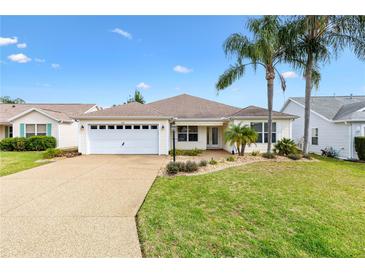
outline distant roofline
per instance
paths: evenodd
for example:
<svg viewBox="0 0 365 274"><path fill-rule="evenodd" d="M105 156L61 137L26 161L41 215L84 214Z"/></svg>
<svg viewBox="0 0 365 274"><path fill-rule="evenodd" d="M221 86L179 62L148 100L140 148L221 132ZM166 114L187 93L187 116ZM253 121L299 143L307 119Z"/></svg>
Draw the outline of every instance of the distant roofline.
<svg viewBox="0 0 365 274"><path fill-rule="evenodd" d="M96 105L98 104L90 103L0 103L0 104L7 105Z"/></svg>

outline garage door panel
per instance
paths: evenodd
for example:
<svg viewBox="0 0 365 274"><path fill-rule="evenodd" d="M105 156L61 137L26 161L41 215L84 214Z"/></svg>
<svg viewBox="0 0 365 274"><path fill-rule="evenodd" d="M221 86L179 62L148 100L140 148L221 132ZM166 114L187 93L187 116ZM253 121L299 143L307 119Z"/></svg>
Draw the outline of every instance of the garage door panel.
<svg viewBox="0 0 365 274"><path fill-rule="evenodd" d="M158 129L151 129L151 127L147 129L89 129L89 148L91 154L158 154L159 150L159 134Z"/></svg>

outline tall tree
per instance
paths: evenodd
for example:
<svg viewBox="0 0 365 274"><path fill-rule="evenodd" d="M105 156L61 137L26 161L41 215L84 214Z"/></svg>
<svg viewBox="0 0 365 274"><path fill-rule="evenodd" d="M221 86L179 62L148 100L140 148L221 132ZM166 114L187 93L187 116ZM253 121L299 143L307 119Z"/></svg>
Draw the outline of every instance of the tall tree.
<svg viewBox="0 0 365 274"><path fill-rule="evenodd" d="M135 90L133 97L130 97L127 101L127 103L136 102L143 104L145 104L145 100L141 92L137 90Z"/></svg>
<svg viewBox="0 0 365 274"><path fill-rule="evenodd" d="M277 16L264 16L258 19L250 19L247 26L253 35L253 39L238 33L233 34L224 42L224 51L227 56L236 56L236 63L229 68L220 76L216 86L218 91L225 89L235 81L241 78L245 73L247 66L252 66L255 71L258 66L262 66L265 71L265 78L267 82L268 118L268 139L267 152L270 153L272 144L272 112L273 104L274 82L277 73L281 82L281 87L284 92L286 85L285 80L279 72L276 66L280 63L283 55L283 51L279 33L282 27L280 18Z"/></svg>
<svg viewBox="0 0 365 274"><path fill-rule="evenodd" d="M12 99L11 97L7 96L1 96L0 98L0 102L6 104L23 104L26 102L23 99L19 98Z"/></svg>
<svg viewBox="0 0 365 274"><path fill-rule="evenodd" d="M329 62L332 57L337 57L339 52L346 47L352 49L356 56L361 59L365 59L365 16L294 16L287 24L285 29L281 34L281 39L285 44L285 60L293 64L297 69L302 69L305 79L305 109L303 154L308 155L309 137L310 111L310 101L313 84L319 84L320 77L318 72L319 67Z"/></svg>

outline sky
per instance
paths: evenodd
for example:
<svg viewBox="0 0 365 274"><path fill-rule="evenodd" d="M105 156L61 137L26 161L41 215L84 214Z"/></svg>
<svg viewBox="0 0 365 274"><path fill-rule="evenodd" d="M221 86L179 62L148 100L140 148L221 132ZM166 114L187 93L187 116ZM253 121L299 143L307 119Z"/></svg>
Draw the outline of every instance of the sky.
<svg viewBox="0 0 365 274"><path fill-rule="evenodd" d="M248 68L245 75L231 86L217 94L215 87L219 75L233 63L234 59L225 58L222 46L224 41L230 34L238 32L248 35L245 26L248 16L0 16L0 96L20 97L27 102L38 103L93 103L105 107L125 102L138 88L148 102L186 93L239 107L251 105L267 107L265 72L259 68L256 73ZM365 62L357 59L351 51L345 50L337 59L321 68L322 78L319 89L314 91L313 95L365 95ZM304 96L305 83L300 73L284 63L278 70L287 76L287 89L284 94L280 88L279 80L275 82L274 93L274 109L279 110L289 96Z"/></svg>

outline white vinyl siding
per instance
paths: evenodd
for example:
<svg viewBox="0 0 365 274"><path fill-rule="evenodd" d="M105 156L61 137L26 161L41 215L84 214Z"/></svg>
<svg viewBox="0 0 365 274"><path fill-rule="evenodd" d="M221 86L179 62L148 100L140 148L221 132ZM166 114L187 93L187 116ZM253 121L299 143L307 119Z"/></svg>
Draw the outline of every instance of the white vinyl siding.
<svg viewBox="0 0 365 274"><path fill-rule="evenodd" d="M332 147L340 153L340 157L347 158L351 158L351 147L350 138L351 131L349 127L351 126L350 123L346 124L341 122L342 123L334 123L323 118L319 116L315 113L311 112L310 119L310 124L309 126L310 130L313 128L318 128L318 145L312 145L310 138L309 143L309 152L320 154L322 149L326 147ZM298 143L302 143L304 134L304 108L301 106L293 102L289 102L283 111L283 112L299 116L300 118L296 119L293 123L292 131L294 141ZM311 131L309 133L311 139Z"/></svg>

